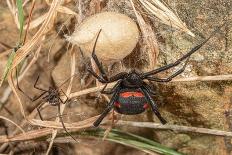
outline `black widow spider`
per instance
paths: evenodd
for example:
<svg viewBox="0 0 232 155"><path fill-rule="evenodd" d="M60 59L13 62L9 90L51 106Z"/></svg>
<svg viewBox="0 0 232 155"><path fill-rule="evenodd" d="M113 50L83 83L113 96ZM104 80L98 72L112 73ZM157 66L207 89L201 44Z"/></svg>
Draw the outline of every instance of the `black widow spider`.
<svg viewBox="0 0 232 155"><path fill-rule="evenodd" d="M100 93L107 94L113 94L110 101L105 109L99 117L93 124L96 128L104 118L113 108L119 113L128 115L132 115L139 114L143 112L150 106L162 124L166 124L167 122L161 115L158 110L158 108L151 96L155 94L155 93L152 89L144 80L159 82L170 82L173 78L182 73L185 69L189 60L190 56L204 45L222 26L218 27L211 35L200 44L191 49L190 51L174 62L154 70L147 72L143 73L136 71L138 70L133 69L129 72L122 72L110 77L107 76L100 61L98 59L97 55L95 54L95 50L98 38L101 32L101 29L98 33L94 44L92 53L92 57L98 69L99 69L100 75L95 72L91 66L88 66L87 70L101 83L106 84ZM186 60L182 68L177 71L166 78L159 78L155 76L156 74L169 69L178 65L185 60ZM116 81L118 81L111 90L106 91L107 84ZM83 53L80 48L80 50L83 57Z"/></svg>
<svg viewBox="0 0 232 155"><path fill-rule="evenodd" d="M61 115L60 109L60 105L61 103L64 104L68 101L68 97L62 89L59 90L60 87L67 82L70 78L63 82L59 87L55 87L55 85L53 80L52 78L52 82L53 86L49 86L49 88L47 89L41 88L37 86L38 81L40 76L38 76L34 84L34 88L43 92L39 95L34 97L33 98L28 95L20 88L18 80L18 73L16 69L17 83L17 87L19 91L20 91L28 98L33 102L41 98L42 97L43 102L36 108L38 112L40 119L43 120L42 116L40 112L40 109L44 103L48 102L49 104L53 106L57 106L58 108L58 116L60 120L63 127L63 128L68 135L77 142L77 141L67 130L67 129L64 124L63 119ZM61 98L60 99L61 94L61 93L65 95L66 98L64 102Z"/></svg>

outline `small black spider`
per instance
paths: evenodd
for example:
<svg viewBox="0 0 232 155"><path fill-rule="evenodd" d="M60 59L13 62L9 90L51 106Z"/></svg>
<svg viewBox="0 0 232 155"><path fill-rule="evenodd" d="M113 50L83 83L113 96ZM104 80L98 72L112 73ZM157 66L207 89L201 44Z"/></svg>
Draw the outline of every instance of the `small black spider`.
<svg viewBox="0 0 232 155"><path fill-rule="evenodd" d="M94 44L92 53L92 57L98 68L100 73L100 76L95 72L91 66L88 66L87 70L101 83L106 84L100 93L107 94L113 94L111 99L107 106L103 112L100 116L93 124L97 128L106 115L114 108L117 112L121 114L132 115L139 114L143 112L150 106L162 124L166 124L167 122L161 115L158 110L157 104L154 101L151 96L155 94L155 93L152 89L144 80L159 82L170 82L173 78L182 73L185 69L189 60L190 56L199 49L219 30L224 24L217 29L206 39L200 44L191 49L191 50L176 61L172 63L151 71L143 73L137 71L137 70L133 69L129 72L122 72L110 77L107 76L100 61L98 59L96 53L95 55L95 50L98 38L101 32L101 29L98 33ZM169 69L178 65L185 60L186 60L182 68L177 71L166 78L159 78L155 76L156 74ZM111 90L107 91L105 89L108 83L115 82L113 81L118 81ZM83 53L80 48L80 50L83 57Z"/></svg>
<svg viewBox="0 0 232 155"><path fill-rule="evenodd" d="M17 86L18 90L19 90L28 98L33 102L41 98L42 97L43 102L36 108L38 112L40 119L43 120L42 116L40 112L40 109L44 103L48 102L49 104L53 106L57 106L58 108L58 116L60 119L61 123L63 127L63 128L70 137L76 141L77 141L67 130L64 124L63 119L61 115L60 109L60 105L61 103L64 104L68 101L68 97L61 88L59 91L59 88L61 86L69 80L69 79L64 82L58 87L55 87L54 81L52 79L53 87L50 86L48 89L41 88L37 86L38 81L39 79L39 75L37 78L34 84L34 88L39 90L43 92L40 95L36 96L33 98L28 95L20 88L18 80L18 73L16 69L17 81ZM66 100L64 101L60 98L61 94L61 93L65 95L66 96Z"/></svg>

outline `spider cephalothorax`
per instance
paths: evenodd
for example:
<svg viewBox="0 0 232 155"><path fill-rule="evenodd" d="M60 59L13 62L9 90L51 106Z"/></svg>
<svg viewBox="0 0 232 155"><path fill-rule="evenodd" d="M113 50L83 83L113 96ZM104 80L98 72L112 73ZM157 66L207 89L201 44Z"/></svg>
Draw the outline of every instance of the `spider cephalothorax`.
<svg viewBox="0 0 232 155"><path fill-rule="evenodd" d="M48 92L47 90L48 94L48 95L45 96L41 99L43 99L48 102L49 102L49 104L53 106L57 106L61 103L64 102L60 99L59 95L60 97L60 92L57 88L49 87Z"/></svg>
<svg viewBox="0 0 232 155"><path fill-rule="evenodd" d="M98 126L104 118L113 108L119 113L128 115L132 115L139 114L145 111L149 106L156 115L163 125L167 122L161 115L158 110L157 105L152 98L151 95L155 94L152 89L144 80L151 82L169 82L175 77L183 72L189 60L189 57L206 43L215 33L218 29L212 33L207 39L200 44L191 49L191 50L180 58L175 62L159 68L145 73L140 73L134 69L129 72L122 72L115 75L111 77L108 77L105 72L102 65L95 54L95 50L98 38L100 34L101 30L98 33L94 44L92 53L92 57L98 68L100 73L100 76L93 70L91 66L87 68L90 73L96 78L97 78L99 82L106 84L104 88L101 91L101 93L106 94L113 94L110 101L105 109L98 119L94 122L93 126ZM186 60L183 66L177 71L166 78L160 78L154 75L160 72L164 71L181 64L185 60ZM107 84L114 81L118 81L111 90L105 90ZM80 48L81 53L83 54Z"/></svg>

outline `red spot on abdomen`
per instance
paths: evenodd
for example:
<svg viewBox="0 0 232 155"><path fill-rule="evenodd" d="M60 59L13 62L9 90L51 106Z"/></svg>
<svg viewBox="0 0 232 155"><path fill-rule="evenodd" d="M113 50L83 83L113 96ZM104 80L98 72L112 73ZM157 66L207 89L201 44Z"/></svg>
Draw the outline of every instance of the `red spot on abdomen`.
<svg viewBox="0 0 232 155"><path fill-rule="evenodd" d="M145 109L147 109L149 106L146 102L143 107Z"/></svg>
<svg viewBox="0 0 232 155"><path fill-rule="evenodd" d="M140 92L124 92L119 94L121 95L120 96L125 98L133 96L136 97L144 97L144 94Z"/></svg>
<svg viewBox="0 0 232 155"><path fill-rule="evenodd" d="M115 102L114 105L119 108L121 107L120 103L119 102Z"/></svg>

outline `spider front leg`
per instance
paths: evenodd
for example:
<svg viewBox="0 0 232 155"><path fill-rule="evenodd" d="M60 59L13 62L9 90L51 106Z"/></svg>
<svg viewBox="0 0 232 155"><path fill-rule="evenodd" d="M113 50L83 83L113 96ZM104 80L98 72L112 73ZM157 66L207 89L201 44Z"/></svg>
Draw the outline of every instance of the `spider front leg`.
<svg viewBox="0 0 232 155"><path fill-rule="evenodd" d="M39 90L43 91L40 95L36 96L33 98L28 95L20 88L18 78L18 72L16 68L16 77L17 87L19 91L20 91L28 98L33 102L37 100L42 97L46 92L47 94L47 90L45 90L41 88L37 87L38 79L39 81L39 75L37 78L34 84L34 88L38 89Z"/></svg>
<svg viewBox="0 0 232 155"><path fill-rule="evenodd" d="M161 115L158 110L158 108L156 104L152 98L149 94L147 90L143 88L141 89L144 94L147 101L150 105L152 109L152 110L158 118L162 124L166 124L167 122Z"/></svg>
<svg viewBox="0 0 232 155"><path fill-rule="evenodd" d="M103 112L93 124L95 127L98 127L99 125L106 116L113 108L114 104L118 97L119 93L119 89L118 88L120 88L121 87L117 87L117 89L115 92L112 97L110 101L107 106Z"/></svg>
<svg viewBox="0 0 232 155"><path fill-rule="evenodd" d="M39 74L34 84L34 88L35 88L42 91L49 91L47 90L46 90L37 86L38 81L40 77Z"/></svg>
<svg viewBox="0 0 232 155"><path fill-rule="evenodd" d="M88 72L95 77L96 79L98 79L99 82L101 82L101 83L108 83L108 78L104 78L102 76L100 76L93 69L91 65L90 66L87 64L85 63L85 65L87 67L87 70ZM79 46L79 50L82 56L85 59L83 52ZM97 61L99 62L97 56L94 54L95 56L94 56L95 60L94 61L95 61L96 65L98 65L99 63L96 63L96 61L95 60L97 59ZM101 71L103 70L104 73L104 71L102 65L100 64ZM95 49L93 50L93 53ZM92 54L93 55L93 54ZM98 68L99 68L99 67ZM100 72L101 73L101 72Z"/></svg>
<svg viewBox="0 0 232 155"><path fill-rule="evenodd" d="M197 51L205 44L209 41L209 39L215 35L217 31L218 32L225 24L225 22L223 25L219 27L211 33L211 35L201 43L198 45L194 47L187 53L173 63L167 65L151 71L147 72L142 74L141 77L143 79L145 79L150 76L154 75L158 73L166 70L176 66L178 65L184 60L188 58Z"/></svg>
<svg viewBox="0 0 232 155"><path fill-rule="evenodd" d="M101 77L106 81L108 81L108 78L104 70L102 65L97 56L95 53L96 51L95 52L97 41L101 32L101 28L97 35L94 45L92 53L92 57L98 68L101 74Z"/></svg>
<svg viewBox="0 0 232 155"><path fill-rule="evenodd" d="M184 72L185 68L186 68L188 61L189 63L189 58L188 58L185 63L183 67L168 77L167 78L163 78L151 77L147 77L147 79L151 81L162 82L169 82L174 78L183 72Z"/></svg>

